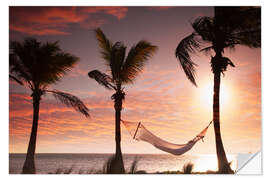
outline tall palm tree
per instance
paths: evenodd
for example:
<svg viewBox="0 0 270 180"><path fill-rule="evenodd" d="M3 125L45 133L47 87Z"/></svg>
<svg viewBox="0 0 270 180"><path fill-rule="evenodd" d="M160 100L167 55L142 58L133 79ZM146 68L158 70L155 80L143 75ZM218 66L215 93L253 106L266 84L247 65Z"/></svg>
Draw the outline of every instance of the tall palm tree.
<svg viewBox="0 0 270 180"><path fill-rule="evenodd" d="M95 79L98 83L102 85L107 89L116 91L111 97L114 101L115 115L115 132L116 150L113 168L116 168L111 172L120 173L124 173L124 167L123 163L120 143L121 139L121 134L120 123L121 117L122 103L125 98L125 94L123 90L124 89L122 85L130 83L133 83L135 79L139 72L141 72L146 61L150 59L156 51L157 47L146 41L142 40L132 47L126 57L126 46L121 42L112 43L105 35L99 27L95 32L98 43L101 50L102 57L105 61L107 66L109 67L110 75L103 73L98 70L94 70L88 73L89 77Z"/></svg>
<svg viewBox="0 0 270 180"><path fill-rule="evenodd" d="M78 62L78 58L68 53L62 51L59 46L58 42L50 43L48 42L43 44L35 39L31 38L27 38L23 42L19 42L13 41L10 45L10 73L9 77L16 82L24 87L29 88L32 92L31 96L33 103L33 120L31 134L26 157L23 168L23 173L31 174L36 172L34 158L36 146L36 141L37 135L40 103L41 97L47 93L52 93L55 98L66 105L72 107L84 115L89 117L88 109L80 99L68 93L63 92L56 90L49 90L48 86L58 81Z"/></svg>
<svg viewBox="0 0 270 180"><path fill-rule="evenodd" d="M198 17L192 22L193 32L188 36L181 40L176 49L175 54L179 61L188 79L196 86L195 75L195 68L196 64L191 60L190 54L198 51L199 50L208 53L214 50L215 56L211 58L211 66L214 77L213 113L213 117L215 134L216 149L218 161L218 168L220 173L233 173L231 169L226 156L222 141L220 127L219 99L220 87L220 75L226 71L228 65L235 67L231 60L228 58L223 56L224 52L224 49L229 48L233 49L237 45L243 45L252 48L259 48L261 43L260 36L260 8L254 7L215 7L214 12L214 17ZM209 46L203 49L202 46L211 44Z"/></svg>

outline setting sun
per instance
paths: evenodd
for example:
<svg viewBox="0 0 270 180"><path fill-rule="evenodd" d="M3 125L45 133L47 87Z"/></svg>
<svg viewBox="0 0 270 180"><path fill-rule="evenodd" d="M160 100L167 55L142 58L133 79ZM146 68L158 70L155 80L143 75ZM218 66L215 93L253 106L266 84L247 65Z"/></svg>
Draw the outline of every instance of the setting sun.
<svg viewBox="0 0 270 180"><path fill-rule="evenodd" d="M213 82L209 82L203 86L202 87L200 91L200 97L202 105L208 109L212 109L213 103ZM228 104L230 97L231 99L231 94L227 84L221 83L220 90L220 106L225 109Z"/></svg>

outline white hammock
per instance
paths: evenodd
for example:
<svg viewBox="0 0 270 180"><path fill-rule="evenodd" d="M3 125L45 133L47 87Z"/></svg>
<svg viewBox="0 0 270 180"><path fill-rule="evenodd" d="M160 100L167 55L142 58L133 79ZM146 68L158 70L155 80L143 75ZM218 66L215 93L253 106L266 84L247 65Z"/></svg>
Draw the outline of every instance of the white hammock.
<svg viewBox="0 0 270 180"><path fill-rule="evenodd" d="M189 141L185 144L174 144L166 141L156 136L144 127L141 123L142 122L135 122L125 121L121 120L130 134L133 138L134 139L139 141L140 140L147 142L151 144L157 148L163 151L176 155L181 155L190 150L195 144L197 142L202 139L202 142L208 128L212 122L213 121L210 122L208 126L199 133L196 137Z"/></svg>

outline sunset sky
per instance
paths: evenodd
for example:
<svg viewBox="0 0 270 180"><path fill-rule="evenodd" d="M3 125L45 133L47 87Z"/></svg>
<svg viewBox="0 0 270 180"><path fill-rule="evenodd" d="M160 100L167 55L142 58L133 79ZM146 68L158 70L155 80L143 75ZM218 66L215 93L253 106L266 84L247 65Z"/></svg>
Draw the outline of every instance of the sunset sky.
<svg viewBox="0 0 270 180"><path fill-rule="evenodd" d="M126 97L123 106L122 119L129 121L140 121L153 133L168 141L181 144L190 140L212 120L212 97L213 75L209 64L211 56L202 53L192 56L197 65L197 88L189 82L175 57L174 52L180 40L192 32L190 22L199 16L213 16L213 7L27 7L10 7L9 28L10 40L20 41L29 36L34 37L43 42L50 41L59 41L61 49L80 57L80 61L75 68L64 77L61 82L49 88L56 89L71 93L81 98L90 110L91 118L86 118L82 115L58 102L50 95L43 96L41 103L37 145L37 153L111 153L115 151L114 130L114 110L111 96L114 92L105 89L87 76L88 72L95 69L107 72L105 62L101 57L93 29L99 26L111 41L123 41L129 48L140 40L145 39L158 46L158 51L145 67L143 71L137 78L134 84L125 87ZM246 47L239 46L234 50L225 50L225 56L230 58L236 66L235 68L228 68L221 80L221 130L226 153L254 153L261 149L261 49L250 49ZM29 90L10 81L9 86L9 116L9 153L26 153L32 122L32 102ZM163 153L149 144L132 140L126 129L122 125L122 153ZM207 153L215 153L214 129L211 125L203 142L196 144L188 154Z"/></svg>

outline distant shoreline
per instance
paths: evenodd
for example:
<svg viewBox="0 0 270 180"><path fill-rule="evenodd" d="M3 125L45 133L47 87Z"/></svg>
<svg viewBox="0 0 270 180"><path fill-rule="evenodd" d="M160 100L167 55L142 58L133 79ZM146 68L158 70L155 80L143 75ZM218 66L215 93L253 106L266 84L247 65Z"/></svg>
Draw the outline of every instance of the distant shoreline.
<svg viewBox="0 0 270 180"><path fill-rule="evenodd" d="M58 154L83 154L87 155L85 154L100 155L112 155L115 153L67 153L63 152L65 153L36 153L36 155L41 154L55 154L53 155ZM171 154L165 153L123 153L123 155L168 155L175 156ZM192 154L180 155L183 156L202 156L206 155L204 156L211 155L209 156L216 155L215 153L214 153L212 154ZM9 153L9 155L26 155L26 153ZM253 154L251 153L236 153L232 154L227 154L230 155L247 154ZM176 157L180 157L178 156L176 156Z"/></svg>

